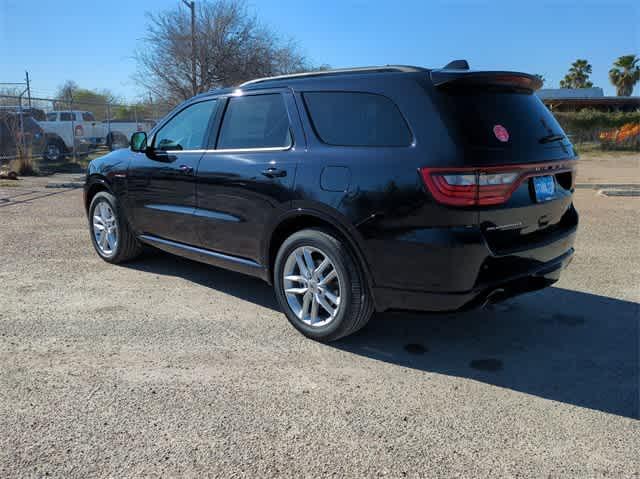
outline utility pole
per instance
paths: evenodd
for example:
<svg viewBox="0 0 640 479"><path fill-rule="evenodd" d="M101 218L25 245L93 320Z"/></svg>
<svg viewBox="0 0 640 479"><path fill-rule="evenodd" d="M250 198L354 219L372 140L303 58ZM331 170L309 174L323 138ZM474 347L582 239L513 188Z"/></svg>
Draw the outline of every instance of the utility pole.
<svg viewBox="0 0 640 479"><path fill-rule="evenodd" d="M195 1L182 0L185 5L190 9L191 13L191 53L192 85L193 95L195 95L199 92L197 91L196 68L196 54L195 31Z"/></svg>
<svg viewBox="0 0 640 479"><path fill-rule="evenodd" d="M28 71L25 71L26 77L26 86L27 90L28 102L29 107L33 106L32 105L31 101L30 82L29 75Z"/></svg>

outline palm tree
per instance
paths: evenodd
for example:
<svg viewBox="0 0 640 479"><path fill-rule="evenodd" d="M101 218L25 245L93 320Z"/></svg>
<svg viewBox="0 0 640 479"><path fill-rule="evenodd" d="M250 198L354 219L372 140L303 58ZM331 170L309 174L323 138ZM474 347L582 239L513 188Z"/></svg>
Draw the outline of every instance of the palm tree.
<svg viewBox="0 0 640 479"><path fill-rule="evenodd" d="M632 54L633 55L625 55L620 57L614 62L613 67L609 72L609 77L611 82L616 88L616 92L617 96L631 96L635 85L640 81L640 60L637 56Z"/></svg>
<svg viewBox="0 0 640 479"><path fill-rule="evenodd" d="M592 67L586 59L579 59L572 63L571 67L568 72L560 83L560 88L591 88L594 84L588 80L589 76L592 72Z"/></svg>

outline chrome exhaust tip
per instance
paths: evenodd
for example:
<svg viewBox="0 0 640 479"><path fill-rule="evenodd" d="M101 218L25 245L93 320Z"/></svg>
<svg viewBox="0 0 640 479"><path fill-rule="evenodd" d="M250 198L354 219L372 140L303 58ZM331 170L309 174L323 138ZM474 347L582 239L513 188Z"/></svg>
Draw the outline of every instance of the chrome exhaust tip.
<svg viewBox="0 0 640 479"><path fill-rule="evenodd" d="M499 302L504 295L506 291L502 288L498 288L488 293L482 305L482 309L483 308L491 304L494 304Z"/></svg>

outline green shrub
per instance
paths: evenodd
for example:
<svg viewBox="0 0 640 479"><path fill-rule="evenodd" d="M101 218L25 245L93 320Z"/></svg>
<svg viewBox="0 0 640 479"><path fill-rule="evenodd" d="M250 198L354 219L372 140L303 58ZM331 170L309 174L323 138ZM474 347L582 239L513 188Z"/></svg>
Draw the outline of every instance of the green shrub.
<svg viewBox="0 0 640 479"><path fill-rule="evenodd" d="M630 112L605 112L589 109L585 109L577 112L554 112L554 115L564 130L569 136L574 143L578 144L588 142L600 142L600 133L604 131L619 128L628 124L640 124L640 111ZM637 142L632 142L627 145L617 145L616 148L627 149L637 149Z"/></svg>
<svg viewBox="0 0 640 479"><path fill-rule="evenodd" d="M575 129L576 130L607 129L617 128L629 123L640 123L640 111L630 112L603 112L590 109L585 109L577 112L554 112L554 115L564 129L569 130Z"/></svg>

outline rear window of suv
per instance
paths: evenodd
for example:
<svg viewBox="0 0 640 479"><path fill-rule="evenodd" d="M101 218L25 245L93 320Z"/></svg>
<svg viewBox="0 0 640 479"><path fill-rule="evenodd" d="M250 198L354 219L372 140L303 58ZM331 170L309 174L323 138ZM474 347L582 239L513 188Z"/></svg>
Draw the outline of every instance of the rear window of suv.
<svg viewBox="0 0 640 479"><path fill-rule="evenodd" d="M354 92L308 92L303 94L304 100L316 134L325 143L337 146L343 146L394 147L411 145L412 137L406 122L396 105L388 98L377 94Z"/></svg>
<svg viewBox="0 0 640 479"><path fill-rule="evenodd" d="M539 142L550 135L562 134L562 129L551 113L535 93L523 92L498 87L480 86L476 87L464 86L443 89L447 103L446 111L450 112L463 138L471 147L492 148L524 147L530 149L544 149L546 144ZM502 126L508 133L508 141L502 142L496 136L493 129L497 125ZM549 143L547 146L557 146L559 143Z"/></svg>

